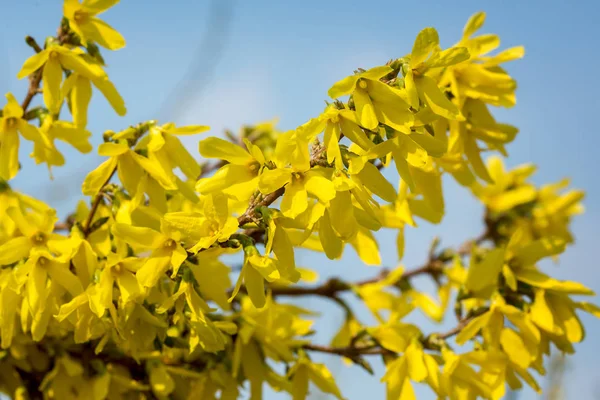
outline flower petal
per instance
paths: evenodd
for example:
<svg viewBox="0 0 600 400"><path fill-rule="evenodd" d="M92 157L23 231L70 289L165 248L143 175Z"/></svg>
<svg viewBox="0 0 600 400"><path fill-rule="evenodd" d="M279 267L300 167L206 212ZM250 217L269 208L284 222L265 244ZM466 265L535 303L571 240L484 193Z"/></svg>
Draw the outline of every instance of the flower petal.
<svg viewBox="0 0 600 400"><path fill-rule="evenodd" d="M32 74L45 64L48 59L50 50L46 49L28 58L24 63L21 69L17 75L17 79L21 79Z"/></svg>
<svg viewBox="0 0 600 400"><path fill-rule="evenodd" d="M199 151L202 156L208 158L215 158L225 160L233 164L244 165L253 161L253 157L243 148L229 141L215 137L209 137L199 142Z"/></svg>

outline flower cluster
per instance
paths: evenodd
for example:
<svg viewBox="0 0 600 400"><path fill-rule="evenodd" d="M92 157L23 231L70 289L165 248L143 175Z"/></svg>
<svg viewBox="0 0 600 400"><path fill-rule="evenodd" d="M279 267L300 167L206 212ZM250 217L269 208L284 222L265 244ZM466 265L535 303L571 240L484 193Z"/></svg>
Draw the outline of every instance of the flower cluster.
<svg viewBox="0 0 600 400"><path fill-rule="evenodd" d="M554 349L570 354L585 335L577 310L600 316L600 308L574 296L594 294L581 283L553 279L539 266L542 259L555 258L575 241L568 228L572 216L581 212L582 191L562 192L568 181L538 188L528 182L532 165L506 172L499 157L483 161L482 152L495 151L506 156L506 145L515 140L517 128L495 120L489 108L514 106L516 83L501 65L524 55L521 46L490 55L500 44L497 35L476 35L486 16L482 12L471 17L458 44L442 49L435 28L420 31L409 54L344 78L328 89L331 99L321 114L295 129L280 133L272 122L246 127L239 133L201 139L198 151L208 161L201 165L178 138L208 131L206 125L185 126L147 121L117 132L107 131L97 151L106 160L86 176L81 190L92 202L81 201L76 211L63 223L49 205L14 191L8 183L19 171L19 135L34 143L33 159L50 167L65 164L54 139L64 140L83 153L92 151L86 126L93 87L100 91L119 115L126 114L124 101L108 78L99 46L112 51L126 46L122 36L97 16L118 1L64 0L64 18L57 36L40 48L31 37L27 40L37 53L25 61L18 78L30 77L30 88L22 105L9 92L0 123L0 390L16 398L104 399L157 398L235 399L249 391L250 399L261 399L264 385L304 400L311 385L338 399L344 396L327 367L311 360L313 352L331 353L372 372L368 357L379 356L386 368L387 399L414 399L413 383L425 384L441 399L498 399L525 384L540 391L531 371L544 374L544 362ZM397 234L398 260L404 255L404 226L416 227L419 220L440 223L445 211L441 177L450 175L486 206L486 232L459 249L439 249L434 242L427 262L417 269L384 269L374 278L354 283L335 278L318 284L315 272L296 265L296 252L305 248L337 260L349 244L367 266L382 264L375 232L389 230ZM329 346L310 341L316 312L279 301L282 296L304 296L328 298L343 307L347 317ZM416 308L438 323L454 305L458 325L448 332L428 333L404 319ZM364 324L341 295L353 292L379 323ZM429 275L437 285L437 299L413 285L413 276ZM393 164L400 182L395 186L381 171ZM43 93L41 106L29 108L36 93ZM60 119L66 102L72 121Z"/></svg>

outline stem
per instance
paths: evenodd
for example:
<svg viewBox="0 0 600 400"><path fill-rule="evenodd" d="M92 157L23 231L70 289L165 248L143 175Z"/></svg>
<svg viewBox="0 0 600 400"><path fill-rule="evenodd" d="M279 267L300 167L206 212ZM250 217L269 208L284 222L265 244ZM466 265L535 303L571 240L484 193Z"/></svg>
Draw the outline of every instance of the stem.
<svg viewBox="0 0 600 400"><path fill-rule="evenodd" d="M333 347L311 344L307 344L302 346L304 350L343 356L351 359L359 356L370 355L391 355L395 353L378 345L370 345L338 347ZM435 348L431 338L435 337L439 340L445 340L456 335L462 331L471 320L487 311L486 309L482 309L471 316L460 321L457 326L445 332L431 334L422 340L423 346L424 348L434 350Z"/></svg>
<svg viewBox="0 0 600 400"><path fill-rule="evenodd" d="M283 195L285 191L284 186L276 191L265 196L258 202L252 202L243 214L238 218L239 227L252 222L257 217L255 209L262 206L266 207L270 205Z"/></svg>
<svg viewBox="0 0 600 400"><path fill-rule="evenodd" d="M90 229L92 225L94 216L97 211L102 200L103 194L102 192L106 186L110 181L114 175L117 170L116 165L115 167L96 195L93 202L90 212L83 228L83 232L85 239L91 233Z"/></svg>
<svg viewBox="0 0 600 400"><path fill-rule="evenodd" d="M394 354L393 352L375 345L356 347L349 346L345 347L331 347L319 345L312 344L308 344L301 347L306 350L337 355L346 357L351 358L358 356L365 355L375 355Z"/></svg>
<svg viewBox="0 0 600 400"><path fill-rule="evenodd" d="M309 295L333 298L337 297L342 292L350 291L352 288L380 282L386 278L392 271L384 269L381 273L374 277L352 283L344 282L338 278L332 278L319 285L305 287L293 286L271 287L270 289L273 296L311 296ZM440 272L444 265L438 260L433 260L420 267L406 271L402 274L399 280L409 279L416 276Z"/></svg>

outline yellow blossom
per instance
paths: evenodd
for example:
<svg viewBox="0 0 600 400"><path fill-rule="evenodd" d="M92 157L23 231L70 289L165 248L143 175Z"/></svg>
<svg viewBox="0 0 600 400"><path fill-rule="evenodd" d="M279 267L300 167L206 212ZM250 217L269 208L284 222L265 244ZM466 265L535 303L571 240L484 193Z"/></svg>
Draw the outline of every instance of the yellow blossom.
<svg viewBox="0 0 600 400"><path fill-rule="evenodd" d="M83 45L86 45L88 41L93 41L106 48L112 50L117 50L125 47L125 40L121 35L109 25L95 16L104 12L109 8L119 2L119 0L98 1L90 0L84 0L80 4L80 0L64 0L63 12L65 17L69 22L69 27L78 34Z"/></svg>

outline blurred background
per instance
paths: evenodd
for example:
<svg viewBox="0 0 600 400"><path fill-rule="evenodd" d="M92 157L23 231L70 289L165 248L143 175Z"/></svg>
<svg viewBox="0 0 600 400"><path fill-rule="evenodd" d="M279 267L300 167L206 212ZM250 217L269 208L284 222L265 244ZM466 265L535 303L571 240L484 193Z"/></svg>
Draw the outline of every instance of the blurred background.
<svg viewBox="0 0 600 400"><path fill-rule="evenodd" d="M487 20L482 32L499 34L503 48L525 45L526 57L507 66L519 83L516 108L495 111L498 120L521 128L516 141L509 146L509 167L531 161L540 167L533 181L540 184L571 176L573 186L586 189L586 214L575 219L573 228L577 241L561 258L559 265L546 265L558 278L578 280L600 293L600 275L597 252L600 233L599 145L600 79L596 69L600 60L598 43L600 7L597 2L511 1L422 1L418 2L358 1L330 2L307 0L301 2L220 0L124 1L102 17L125 36L128 45L121 52L104 52L109 74L127 103L128 116L119 118L97 92L92 99L88 129L92 131L94 145L100 144L103 130L118 130L151 118L183 124L210 124L214 136L226 129L237 131L241 125L279 118L278 129L291 130L322 111L329 86L359 67L370 68L410 52L416 33L430 25L438 30L443 48L459 40L467 18L476 11L487 11ZM32 50L24 42L25 35L33 35L41 45L48 34L54 34L62 14L62 0L14 0L3 2L3 22L0 26L0 89L22 99L28 82L15 80L17 72ZM47 180L47 169L26 158L31 149L23 145L21 159L24 168L11 184L17 189L50 203L64 218L81 198L81 183L86 174L101 162L101 157L89 154L84 156L59 143L68 163L53 170L54 181ZM404 265L409 268L422 264L432 237L438 235L444 245L456 245L482 232L482 210L468 192L447 179L444 186L447 213L442 224L435 226L421 222L419 229L408 229ZM597 367L600 350L600 321L582 314L582 320L587 329L587 339L576 347L577 355L557 362L548 378L539 379L545 388L560 380L563 398L600 399L600 371ZM376 376L368 376L362 369L345 367L339 359L315 355L328 364L348 399L384 399L384 386L378 382L384 368L375 361ZM349 248L341 262L332 262L309 252L300 252L298 265L315 267L323 277L342 275L351 280L376 275L375 267L365 267ZM301 305L322 310L328 316L315 324L318 342L326 345L344 318L340 310L323 300L302 298ZM395 235L378 235L384 266L396 266ZM425 331L437 331L454 326L454 317L449 316L442 327L435 327L416 311L409 319L425 326ZM536 393L528 390L510 396L514 399L537 399ZM415 388L418 399L435 398L427 389ZM198 136L187 142L196 156ZM358 317L368 323L367 312L359 309ZM269 400L285 397L269 392ZM432 287L426 279L416 285Z"/></svg>

